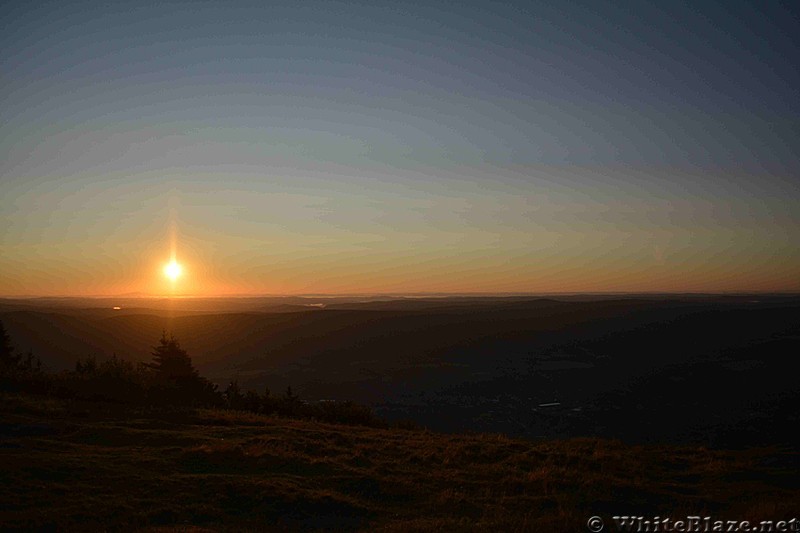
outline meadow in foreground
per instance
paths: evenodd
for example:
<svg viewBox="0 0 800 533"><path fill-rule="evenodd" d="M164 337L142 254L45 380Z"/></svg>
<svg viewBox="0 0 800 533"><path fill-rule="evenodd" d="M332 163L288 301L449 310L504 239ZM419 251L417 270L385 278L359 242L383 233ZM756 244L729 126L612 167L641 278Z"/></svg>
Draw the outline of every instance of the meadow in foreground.
<svg viewBox="0 0 800 533"><path fill-rule="evenodd" d="M181 530L197 528L220 531L311 529L407 531L421 530L584 531L587 517L635 514L681 517L690 514L752 520L792 518L800 498L800 487L796 475L800 457L792 450L769 448L729 451L677 446L631 446L616 441L587 439L533 442L486 434L452 435L413 430L344 426L225 410L202 409L156 410L24 394L3 393L0 403L2 415L0 521L4 530Z"/></svg>

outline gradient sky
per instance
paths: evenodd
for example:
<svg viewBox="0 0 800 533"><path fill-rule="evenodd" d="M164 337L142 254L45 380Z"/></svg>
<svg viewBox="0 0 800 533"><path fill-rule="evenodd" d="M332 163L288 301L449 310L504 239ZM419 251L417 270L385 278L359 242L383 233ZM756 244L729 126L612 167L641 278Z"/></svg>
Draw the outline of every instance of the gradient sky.
<svg viewBox="0 0 800 533"><path fill-rule="evenodd" d="M0 18L0 295L104 295L130 293L243 294L291 293L800 291L800 37L797 2L435 2L4 2ZM172 288L161 274L173 239L187 275Z"/></svg>

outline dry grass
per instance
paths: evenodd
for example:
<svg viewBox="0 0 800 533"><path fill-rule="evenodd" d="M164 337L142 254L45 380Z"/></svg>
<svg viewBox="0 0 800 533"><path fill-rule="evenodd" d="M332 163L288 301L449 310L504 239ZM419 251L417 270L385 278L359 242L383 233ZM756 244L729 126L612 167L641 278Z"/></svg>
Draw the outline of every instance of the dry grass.
<svg viewBox="0 0 800 533"><path fill-rule="evenodd" d="M588 439L530 442L493 435L449 435L426 432L342 426L214 410L180 413L111 412L107 408L34 397L2 396L3 438L0 519L3 529L202 531L243 531L313 529L392 531L469 530L504 531L585 531L584 521L591 515L633 514L672 516L703 513L751 520L791 518L800 502L800 484L797 480L798 453L788 450L713 451L702 448L663 446L629 446L619 442Z"/></svg>

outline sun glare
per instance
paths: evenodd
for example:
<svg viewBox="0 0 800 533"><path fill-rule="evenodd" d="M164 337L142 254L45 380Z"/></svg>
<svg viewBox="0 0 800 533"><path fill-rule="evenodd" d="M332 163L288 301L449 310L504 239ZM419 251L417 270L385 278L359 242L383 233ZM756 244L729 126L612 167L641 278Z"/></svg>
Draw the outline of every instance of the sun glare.
<svg viewBox="0 0 800 533"><path fill-rule="evenodd" d="M180 264L179 264L174 260L164 266L164 274L173 281L174 281L180 276L182 272L182 268Z"/></svg>

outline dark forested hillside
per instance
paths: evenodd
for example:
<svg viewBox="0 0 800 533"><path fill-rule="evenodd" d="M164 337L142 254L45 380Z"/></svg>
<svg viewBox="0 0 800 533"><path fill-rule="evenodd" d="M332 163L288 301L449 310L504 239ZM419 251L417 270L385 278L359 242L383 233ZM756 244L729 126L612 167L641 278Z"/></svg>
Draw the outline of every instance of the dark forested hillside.
<svg viewBox="0 0 800 533"><path fill-rule="evenodd" d="M221 386L236 378L243 388L282 390L289 384L305 398L352 400L371 405L388 419L413 418L434 429L498 431L523 436L610 436L640 440L674 439L712 444L789 439L786 428L771 421L797 416L787 407L798 392L790 377L800 342L800 304L791 298L697 298L582 300L461 298L357 301L326 300L324 309L314 299L291 301L304 312L274 312L275 300L260 310L253 300L227 308L202 302L192 311L190 299L173 308L133 309L38 308L33 305L1 308L0 317L20 350L32 350L50 369L72 368L78 358L94 354L100 359L115 355L134 361L148 361L151 342L165 330L178 336L200 372Z"/></svg>

